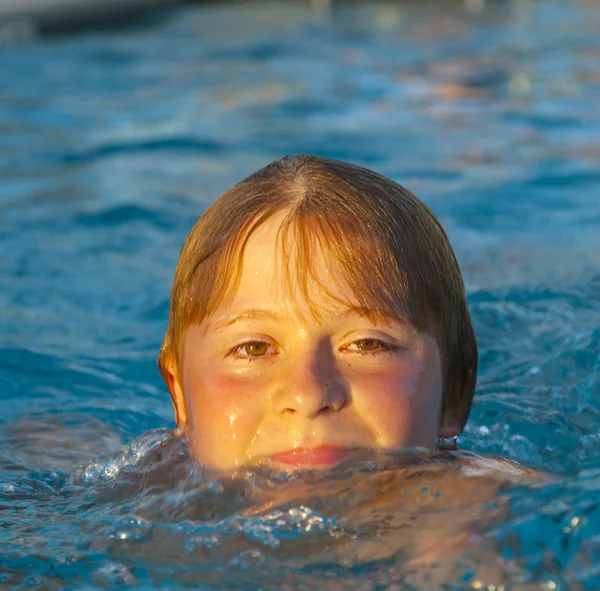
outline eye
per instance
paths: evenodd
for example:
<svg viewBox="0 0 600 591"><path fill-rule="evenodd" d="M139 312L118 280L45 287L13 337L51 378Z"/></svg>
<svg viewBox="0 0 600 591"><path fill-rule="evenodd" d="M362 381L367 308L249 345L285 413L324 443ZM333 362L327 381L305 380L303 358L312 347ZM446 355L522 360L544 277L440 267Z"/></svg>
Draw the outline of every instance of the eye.
<svg viewBox="0 0 600 591"><path fill-rule="evenodd" d="M364 351L374 351L378 349L383 343L376 339L362 339L353 343L359 350Z"/></svg>
<svg viewBox="0 0 600 591"><path fill-rule="evenodd" d="M372 353L387 352L392 353L396 351L398 347L379 339L371 338L367 338L354 341L342 349L355 353Z"/></svg>
<svg viewBox="0 0 600 591"><path fill-rule="evenodd" d="M227 355L231 355L237 358L244 359L250 361L270 355L275 354L277 352L273 346L264 341L247 341L232 348Z"/></svg>
<svg viewBox="0 0 600 591"><path fill-rule="evenodd" d="M269 346L266 342L254 341L253 342L249 342L242 345L241 348L242 351L249 356L253 357L258 356L263 356L267 353Z"/></svg>

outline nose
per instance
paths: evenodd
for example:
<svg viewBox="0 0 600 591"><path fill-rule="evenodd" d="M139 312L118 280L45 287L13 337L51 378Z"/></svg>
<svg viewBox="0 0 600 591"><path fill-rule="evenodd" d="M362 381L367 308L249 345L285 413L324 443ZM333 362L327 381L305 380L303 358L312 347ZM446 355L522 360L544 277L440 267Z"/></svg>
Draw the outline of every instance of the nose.
<svg viewBox="0 0 600 591"><path fill-rule="evenodd" d="M338 412L348 405L350 398L348 385L340 374L331 344L328 340L322 340L313 350L302 352L290 358L289 366L286 370L275 399L276 412L290 415L295 414L309 418L328 413Z"/></svg>

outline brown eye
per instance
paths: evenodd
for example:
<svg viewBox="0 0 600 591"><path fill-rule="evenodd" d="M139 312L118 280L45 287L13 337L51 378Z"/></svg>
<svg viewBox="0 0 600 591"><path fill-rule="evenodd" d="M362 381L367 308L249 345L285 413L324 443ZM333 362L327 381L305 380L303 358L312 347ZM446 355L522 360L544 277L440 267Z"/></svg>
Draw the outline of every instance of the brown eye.
<svg viewBox="0 0 600 591"><path fill-rule="evenodd" d="M380 347L381 343L378 339L362 339L355 342L356 345L359 350L367 352L376 350Z"/></svg>
<svg viewBox="0 0 600 591"><path fill-rule="evenodd" d="M243 350L246 355L250 357L258 357L263 356L267 353L269 346L266 342L261 342L258 341L254 342L248 342L243 345Z"/></svg>
<svg viewBox="0 0 600 591"><path fill-rule="evenodd" d="M348 345L342 348L342 351L347 351L356 355L371 354L371 356L376 356L385 353L395 354L402 348L398 345L394 344L375 338L365 338L353 341Z"/></svg>

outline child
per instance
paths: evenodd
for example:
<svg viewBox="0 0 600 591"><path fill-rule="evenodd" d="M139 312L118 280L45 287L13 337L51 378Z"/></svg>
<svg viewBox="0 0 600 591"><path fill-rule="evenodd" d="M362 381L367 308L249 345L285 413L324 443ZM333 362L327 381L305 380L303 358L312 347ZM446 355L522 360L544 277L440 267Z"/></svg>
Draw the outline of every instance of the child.
<svg viewBox="0 0 600 591"><path fill-rule="evenodd" d="M457 438L466 423L474 393L477 362L477 347L469 315L460 270L444 230L432 212L404 187L370 170L339 161L302 155L285 157L261 169L226 192L199 219L184 244L174 278L169 323L158 361L172 397L178 429L187 436L192 458L209 468L224 470L264 459L285 470L330 467L367 449L390 451L406 447L435 448Z"/></svg>

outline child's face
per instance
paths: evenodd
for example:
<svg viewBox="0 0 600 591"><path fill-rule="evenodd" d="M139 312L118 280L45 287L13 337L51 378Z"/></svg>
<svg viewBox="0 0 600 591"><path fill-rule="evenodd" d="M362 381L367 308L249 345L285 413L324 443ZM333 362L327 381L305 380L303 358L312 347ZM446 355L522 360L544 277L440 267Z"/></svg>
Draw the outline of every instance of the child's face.
<svg viewBox="0 0 600 591"><path fill-rule="evenodd" d="M439 350L433 336L417 333L409 324L391 319L373 324L363 313L336 301L315 286L311 294L311 307L319 311L317 320L295 285L289 290L282 282L286 274L282 265L294 265L293 260L282 261L276 250L276 232L280 224L275 220L264 224L250 239L245 250L240 284L233 300L222 305L200 325L192 325L185 335L180 382L173 379L174 401L179 415L187 426L190 452L198 463L223 470L266 458L283 468L330 466L352 455L357 448L391 449L409 446L434 447L438 432L442 385ZM326 252L317 252L314 262L321 284L332 294L348 302L352 292L335 285L327 275L332 263Z"/></svg>

